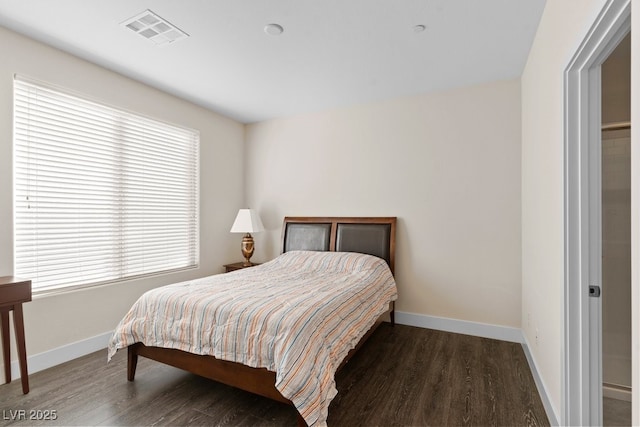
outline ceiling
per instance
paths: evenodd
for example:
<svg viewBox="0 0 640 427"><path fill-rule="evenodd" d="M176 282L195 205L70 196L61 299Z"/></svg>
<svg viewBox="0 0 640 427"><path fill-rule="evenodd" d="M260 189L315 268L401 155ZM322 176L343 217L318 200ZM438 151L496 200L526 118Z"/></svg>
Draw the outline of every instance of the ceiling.
<svg viewBox="0 0 640 427"><path fill-rule="evenodd" d="M1 0L0 5L0 25L245 123L398 97L408 96L521 76L546 0L187 0ZM120 24L148 8L191 36L166 45L157 45ZM277 36L265 34L264 26L275 22L285 29ZM418 25L424 26L424 31L415 31Z"/></svg>

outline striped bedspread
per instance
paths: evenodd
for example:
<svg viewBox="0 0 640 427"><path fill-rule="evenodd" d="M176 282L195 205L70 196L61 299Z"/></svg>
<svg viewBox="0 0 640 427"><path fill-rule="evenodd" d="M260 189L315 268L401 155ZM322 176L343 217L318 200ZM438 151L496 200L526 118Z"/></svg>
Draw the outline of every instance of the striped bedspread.
<svg viewBox="0 0 640 427"><path fill-rule="evenodd" d="M154 289L141 296L117 327L109 344L108 355L109 361L117 350L140 341L146 345L177 349L192 353L214 357L276 372L276 387L283 396L291 400L309 425L325 426L330 402L337 393L334 376L339 365L347 354L388 308L390 302L397 298L396 283L387 265L381 258L355 253L292 251L262 265L225 274L216 275Z"/></svg>

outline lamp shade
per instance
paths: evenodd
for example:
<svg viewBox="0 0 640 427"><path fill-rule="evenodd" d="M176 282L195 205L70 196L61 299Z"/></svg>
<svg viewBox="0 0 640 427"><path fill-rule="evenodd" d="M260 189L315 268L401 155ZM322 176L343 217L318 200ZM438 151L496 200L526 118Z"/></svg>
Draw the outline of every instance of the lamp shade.
<svg viewBox="0 0 640 427"><path fill-rule="evenodd" d="M256 211L253 209L240 209L231 228L230 232L237 233L250 233L262 231L265 229L260 218Z"/></svg>

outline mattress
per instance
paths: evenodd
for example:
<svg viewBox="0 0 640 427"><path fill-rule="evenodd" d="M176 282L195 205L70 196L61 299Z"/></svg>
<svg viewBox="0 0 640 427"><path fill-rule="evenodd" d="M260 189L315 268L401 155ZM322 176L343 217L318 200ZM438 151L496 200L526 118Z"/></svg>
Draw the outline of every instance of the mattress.
<svg viewBox="0 0 640 427"><path fill-rule="evenodd" d="M118 350L138 342L151 346L176 349L200 355L207 355L257 368L265 368L276 373L276 387L284 397L291 400L309 426L325 426L330 402L337 393L334 376L341 362L398 296L395 281L385 261L374 256L356 253L331 252L291 251L259 266L170 285L148 291L136 302L118 325L109 343L108 359Z"/></svg>

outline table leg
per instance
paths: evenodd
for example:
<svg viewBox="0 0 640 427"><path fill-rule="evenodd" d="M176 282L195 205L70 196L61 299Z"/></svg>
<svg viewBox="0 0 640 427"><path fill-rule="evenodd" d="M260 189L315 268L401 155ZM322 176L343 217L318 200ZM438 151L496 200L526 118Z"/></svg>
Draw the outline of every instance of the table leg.
<svg viewBox="0 0 640 427"><path fill-rule="evenodd" d="M3 354L3 360L5 375L5 379L6 383L11 383L11 371L10 348L9 319L9 307L0 309L1 325L2 342Z"/></svg>
<svg viewBox="0 0 640 427"><path fill-rule="evenodd" d="M22 303L14 304L14 324L19 358L23 393L25 394L29 393L28 373L27 366L26 348L24 330Z"/></svg>

